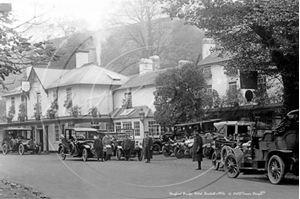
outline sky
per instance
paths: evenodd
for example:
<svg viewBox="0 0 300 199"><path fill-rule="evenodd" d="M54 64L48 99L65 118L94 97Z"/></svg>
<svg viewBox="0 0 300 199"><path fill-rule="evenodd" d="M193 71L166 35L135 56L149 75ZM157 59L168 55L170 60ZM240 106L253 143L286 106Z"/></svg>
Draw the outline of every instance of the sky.
<svg viewBox="0 0 300 199"><path fill-rule="evenodd" d="M0 0L0 3L11 3L12 5L13 13L19 21L21 23L31 19L35 16L39 16L39 20L47 20L52 22L58 18L70 17L77 19L85 19L90 24L89 29L93 30L97 29L102 28L103 24L102 22L108 18L110 14L114 12L118 7L119 3L124 0Z"/></svg>

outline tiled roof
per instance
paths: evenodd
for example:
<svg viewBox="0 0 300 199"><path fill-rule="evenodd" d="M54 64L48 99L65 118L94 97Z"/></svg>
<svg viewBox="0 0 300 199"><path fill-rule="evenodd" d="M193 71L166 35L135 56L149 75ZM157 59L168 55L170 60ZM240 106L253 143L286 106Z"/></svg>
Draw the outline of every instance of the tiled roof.
<svg viewBox="0 0 300 199"><path fill-rule="evenodd" d="M198 66L202 66L215 64L227 61L231 59L231 56L228 54L226 54L221 57L219 56L219 52L212 52L211 54L202 60L198 63Z"/></svg>
<svg viewBox="0 0 300 199"><path fill-rule="evenodd" d="M110 113L112 119L119 119L136 118L140 118L139 113L141 110L142 109L145 113L145 118L150 117L150 118L154 116L153 111L147 106L136 106L138 107L133 107L128 109L124 108L120 108L116 109ZM124 112L125 111L130 109L134 109L129 111L128 110L129 114L123 114Z"/></svg>
<svg viewBox="0 0 300 199"><path fill-rule="evenodd" d="M8 77L5 77L5 81L4 79L3 82L5 86L9 90L3 89L1 84L0 86L0 96L6 96L6 94L9 94L17 92L14 90L21 85L22 80L26 80L26 73L24 69L23 71L22 69L21 74L16 74L10 73Z"/></svg>
<svg viewBox="0 0 300 199"><path fill-rule="evenodd" d="M92 63L84 65L82 67L71 70L70 70L59 78L46 88L47 89L56 87L61 86L65 86L77 84L88 84L109 85L123 85L128 79L129 78L125 76L106 69L102 67L96 65Z"/></svg>
<svg viewBox="0 0 300 199"><path fill-rule="evenodd" d="M60 77L64 75L66 73L70 71L68 70L57 69L41 68L33 68L33 69L38 77L40 81L44 88L46 88L50 86L54 81L60 79Z"/></svg>
<svg viewBox="0 0 300 199"><path fill-rule="evenodd" d="M136 87L140 87L149 85L153 85L155 84L155 80L157 76L158 75L166 71L168 69L164 69L160 70L151 72L148 72L144 74L139 74L131 76L129 80L123 85L116 90L118 90L123 89Z"/></svg>

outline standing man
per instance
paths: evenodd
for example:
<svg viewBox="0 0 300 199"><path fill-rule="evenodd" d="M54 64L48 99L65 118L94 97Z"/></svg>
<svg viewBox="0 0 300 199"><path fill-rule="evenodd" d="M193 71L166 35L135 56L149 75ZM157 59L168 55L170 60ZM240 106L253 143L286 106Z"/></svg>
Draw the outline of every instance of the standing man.
<svg viewBox="0 0 300 199"><path fill-rule="evenodd" d="M110 145L111 145L111 140L108 135L107 132L104 137L102 139L103 146Z"/></svg>
<svg viewBox="0 0 300 199"><path fill-rule="evenodd" d="M148 160L144 163L150 163L150 159L152 159L152 155L153 141L151 137L149 137L148 131L145 131L145 138L143 138L143 143L142 143L144 154L144 158Z"/></svg>
<svg viewBox="0 0 300 199"><path fill-rule="evenodd" d="M192 160L193 162L197 161L198 163L198 168L195 170L201 170L202 153L202 148L203 142L201 136L200 136L198 131L194 131L194 135L195 135L193 147Z"/></svg>
<svg viewBox="0 0 300 199"><path fill-rule="evenodd" d="M98 161L101 159L102 163L103 161L103 144L101 138L100 140L100 135L97 136L97 138L96 136L93 144L93 148L95 149L95 154Z"/></svg>
<svg viewBox="0 0 300 199"><path fill-rule="evenodd" d="M123 141L122 146L124 152L125 160L128 161L130 157L130 150L132 142L128 135L126 133L126 136Z"/></svg>

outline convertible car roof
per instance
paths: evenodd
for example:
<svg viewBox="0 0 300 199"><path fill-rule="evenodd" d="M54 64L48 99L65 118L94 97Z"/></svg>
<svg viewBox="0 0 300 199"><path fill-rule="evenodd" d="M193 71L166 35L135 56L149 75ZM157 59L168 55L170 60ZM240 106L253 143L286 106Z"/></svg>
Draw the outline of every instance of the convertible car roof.
<svg viewBox="0 0 300 199"><path fill-rule="evenodd" d="M179 127L180 126L193 125L201 123L202 124L203 123L214 122L218 122L222 120L220 119L209 119L211 120L206 120L200 121L189 123L183 123L174 125L174 126Z"/></svg>
<svg viewBox="0 0 300 199"><path fill-rule="evenodd" d="M93 131L98 132L97 129L91 128L86 128L77 127L73 128L65 128L68 129L72 129L76 131Z"/></svg>

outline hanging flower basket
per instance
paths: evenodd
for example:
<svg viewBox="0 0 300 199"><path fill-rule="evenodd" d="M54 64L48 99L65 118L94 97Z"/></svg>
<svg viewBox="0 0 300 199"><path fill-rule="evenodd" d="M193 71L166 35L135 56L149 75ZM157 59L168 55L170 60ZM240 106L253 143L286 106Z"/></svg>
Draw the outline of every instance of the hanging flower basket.
<svg viewBox="0 0 300 199"><path fill-rule="evenodd" d="M98 108L95 106L93 106L93 107L89 109L89 114L93 117L97 117L99 115Z"/></svg>

